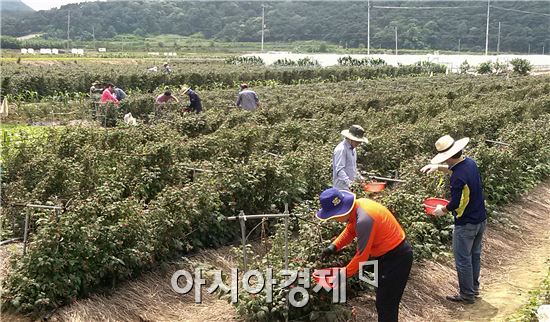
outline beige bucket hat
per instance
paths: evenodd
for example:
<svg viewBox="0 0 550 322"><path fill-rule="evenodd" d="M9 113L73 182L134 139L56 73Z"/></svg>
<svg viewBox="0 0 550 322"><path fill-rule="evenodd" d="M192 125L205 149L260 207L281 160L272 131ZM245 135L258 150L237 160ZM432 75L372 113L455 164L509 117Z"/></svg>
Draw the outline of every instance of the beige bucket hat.
<svg viewBox="0 0 550 322"><path fill-rule="evenodd" d="M343 130L341 133L344 137L354 141L366 143L368 143L368 138L364 137L365 131L361 126L357 125L353 125L348 129L350 130Z"/></svg>
<svg viewBox="0 0 550 322"><path fill-rule="evenodd" d="M437 140L435 143L435 146L438 153L431 161L432 164L439 164L444 162L460 151L464 149L468 144L470 139L467 137L455 141L450 135L445 135Z"/></svg>

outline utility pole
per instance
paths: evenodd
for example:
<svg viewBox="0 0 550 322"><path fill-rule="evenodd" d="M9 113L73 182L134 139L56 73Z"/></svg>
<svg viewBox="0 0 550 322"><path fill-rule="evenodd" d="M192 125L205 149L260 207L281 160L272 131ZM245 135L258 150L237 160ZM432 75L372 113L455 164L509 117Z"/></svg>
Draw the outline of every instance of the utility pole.
<svg viewBox="0 0 550 322"><path fill-rule="evenodd" d="M487 0L487 14L486 31L486 35L485 52L486 57L488 54L489 35L489 26L490 8L490 0Z"/></svg>
<svg viewBox="0 0 550 322"><path fill-rule="evenodd" d="M70 35L70 10L68 11L67 26L67 52L69 51Z"/></svg>
<svg viewBox="0 0 550 322"><path fill-rule="evenodd" d="M370 55L370 0L367 0L367 7L368 5L367 12L367 55Z"/></svg>
<svg viewBox="0 0 550 322"><path fill-rule="evenodd" d="M94 51L98 50L97 49L96 43L95 32L95 26L92 26L92 30L93 40Z"/></svg>
<svg viewBox="0 0 550 322"><path fill-rule="evenodd" d="M265 19L265 7L262 3L262 22L261 39L261 50L263 53L264 49L264 37Z"/></svg>
<svg viewBox="0 0 550 322"><path fill-rule="evenodd" d="M528 54L530 54L530 51L531 47L530 43L528 43Z"/></svg>
<svg viewBox="0 0 550 322"><path fill-rule="evenodd" d="M500 48L500 44L501 28L501 23L499 20L498 26L498 30L497 47L497 55L499 54Z"/></svg>
<svg viewBox="0 0 550 322"><path fill-rule="evenodd" d="M397 38L398 40L397 35L397 25L395 28L395 55L398 55L398 42Z"/></svg>

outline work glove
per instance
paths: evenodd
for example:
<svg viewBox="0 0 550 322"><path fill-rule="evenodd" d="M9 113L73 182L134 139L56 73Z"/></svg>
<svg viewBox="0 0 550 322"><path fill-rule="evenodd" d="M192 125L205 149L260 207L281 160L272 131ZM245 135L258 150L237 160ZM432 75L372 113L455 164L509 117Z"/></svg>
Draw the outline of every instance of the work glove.
<svg viewBox="0 0 550 322"><path fill-rule="evenodd" d="M419 170L424 173L429 174L434 172L438 170L439 166L440 165L434 164L429 164L425 166Z"/></svg>
<svg viewBox="0 0 550 322"><path fill-rule="evenodd" d="M324 249L321 255L321 259L324 259L329 257L335 253L336 253L336 249L337 250L335 245L331 243L328 247Z"/></svg>
<svg viewBox="0 0 550 322"><path fill-rule="evenodd" d="M440 217L445 215L445 213L443 209L444 209L444 206L442 205L437 205L435 211L434 209L433 215L436 217Z"/></svg>

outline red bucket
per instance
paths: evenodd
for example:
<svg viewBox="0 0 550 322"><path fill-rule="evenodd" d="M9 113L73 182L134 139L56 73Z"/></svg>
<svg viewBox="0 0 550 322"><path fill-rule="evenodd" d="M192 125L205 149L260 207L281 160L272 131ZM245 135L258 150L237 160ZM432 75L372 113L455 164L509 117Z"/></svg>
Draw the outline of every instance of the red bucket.
<svg viewBox="0 0 550 322"><path fill-rule="evenodd" d="M363 187L364 191L369 192L379 192L385 189L386 183L387 182L369 182L367 183L363 183Z"/></svg>
<svg viewBox="0 0 550 322"><path fill-rule="evenodd" d="M432 215L434 211L438 205L447 206L449 202L448 200L439 198L428 198L424 201L423 205L426 213L430 215Z"/></svg>
<svg viewBox="0 0 550 322"><path fill-rule="evenodd" d="M334 281L336 278L337 274L339 274L339 267L332 267L334 268L315 269L312 275L312 276L316 283L324 287L331 288L335 287L334 286Z"/></svg>

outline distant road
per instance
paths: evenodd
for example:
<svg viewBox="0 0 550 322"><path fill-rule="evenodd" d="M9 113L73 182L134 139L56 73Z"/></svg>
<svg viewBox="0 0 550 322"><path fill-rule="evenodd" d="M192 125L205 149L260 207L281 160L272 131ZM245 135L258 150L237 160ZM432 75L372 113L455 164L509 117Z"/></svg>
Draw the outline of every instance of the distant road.
<svg viewBox="0 0 550 322"><path fill-rule="evenodd" d="M20 37L17 37L17 40L26 40L41 36L43 34L39 33L37 34L32 34Z"/></svg>

